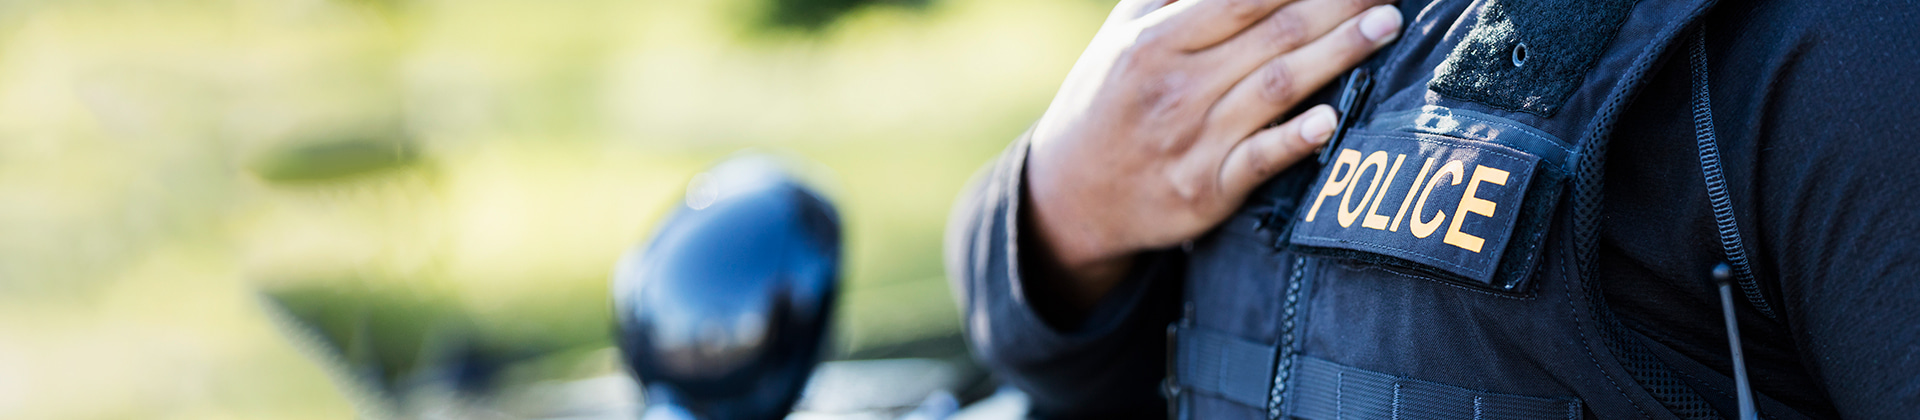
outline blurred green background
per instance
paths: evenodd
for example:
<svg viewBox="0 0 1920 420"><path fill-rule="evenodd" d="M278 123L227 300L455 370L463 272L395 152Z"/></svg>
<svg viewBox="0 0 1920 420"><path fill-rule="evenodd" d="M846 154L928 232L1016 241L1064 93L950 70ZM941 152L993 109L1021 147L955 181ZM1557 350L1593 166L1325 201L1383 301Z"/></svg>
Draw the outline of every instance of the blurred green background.
<svg viewBox="0 0 1920 420"><path fill-rule="evenodd" d="M0 0L0 419L336 419L356 416L354 387L336 359L385 367L373 376L399 377L420 360L452 354L483 354L498 360L504 384L617 373L610 351L606 284L613 262L675 204L687 179L715 160L750 146L790 150L832 168L849 243L845 290L832 352L836 358L954 354L959 321L941 268L941 235L950 204L970 175L1038 116L1069 66L1112 4L1104 0L813 1L775 0ZM312 350L317 339L347 349L332 356ZM288 318L306 319L310 329L289 328Z"/></svg>

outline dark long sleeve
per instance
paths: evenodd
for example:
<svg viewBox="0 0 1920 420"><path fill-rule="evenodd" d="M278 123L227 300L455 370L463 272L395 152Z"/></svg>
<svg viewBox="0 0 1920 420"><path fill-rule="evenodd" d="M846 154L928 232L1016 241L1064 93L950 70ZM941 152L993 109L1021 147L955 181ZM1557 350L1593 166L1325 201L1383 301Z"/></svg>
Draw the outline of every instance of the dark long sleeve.
<svg viewBox="0 0 1920 420"><path fill-rule="evenodd" d="M1779 10L1802 15L1800 19L1769 20L1765 9L1742 29L1784 34L1784 42L1754 42L1755 47L1736 46L1728 53L1791 57L1780 68L1747 77L1772 81L1756 89L1752 102L1765 107L1734 111L1755 114L1753 134L1760 139L1753 190L1764 253L1778 277L1787 316L1807 368L1832 399L1837 410L1844 418L1910 418L1920 411L1920 236L1920 138L1920 110L1913 102L1920 97L1920 42L1912 29L1920 22L1920 6L1904 2L1861 2L1854 5L1812 4L1805 10Z"/></svg>
<svg viewBox="0 0 1920 420"><path fill-rule="evenodd" d="M1920 108L1911 103L1920 96L1920 43L1912 34L1920 9L1910 2L1722 2L1706 22L1712 109L1734 211L1763 296L1777 317L1766 317L1744 298L1737 304L1747 360L1755 390L1817 418L1909 418L1920 409L1920 237ZM1716 293L1701 280L1714 264L1726 259L1702 180L1687 93L1690 88L1686 56L1669 62L1623 120L1608 158L1605 224L1600 270L1609 303L1643 333L1723 373L1732 373Z"/></svg>
<svg viewBox="0 0 1920 420"><path fill-rule="evenodd" d="M1048 279L1024 276L1021 267L1020 208L1023 200L1024 164L1028 141L1024 135L969 185L950 217L946 240L946 266L965 319L963 323L975 356L1032 397L1034 417L1059 418L1159 418L1165 416L1165 403L1157 388L1165 369L1165 327L1176 317L1181 259L1173 255L1144 255L1124 282L1100 301L1090 315L1071 326L1052 323L1040 316L1027 285Z"/></svg>

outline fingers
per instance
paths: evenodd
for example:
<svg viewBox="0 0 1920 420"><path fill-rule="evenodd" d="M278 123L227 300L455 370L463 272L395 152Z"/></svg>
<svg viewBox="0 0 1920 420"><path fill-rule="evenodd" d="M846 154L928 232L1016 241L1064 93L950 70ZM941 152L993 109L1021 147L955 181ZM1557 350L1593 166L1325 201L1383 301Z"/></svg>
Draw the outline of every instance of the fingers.
<svg viewBox="0 0 1920 420"><path fill-rule="evenodd" d="M1297 49L1269 60L1233 86L1211 107L1206 122L1208 131L1225 134L1224 138L1239 138L1238 133L1250 133L1266 125L1283 112L1294 107L1302 99L1361 61L1397 36L1401 19L1398 10L1391 6L1377 6L1342 24L1331 32Z"/></svg>
<svg viewBox="0 0 1920 420"><path fill-rule="evenodd" d="M1262 130L1243 140L1229 151L1220 169L1219 184L1228 197L1243 197L1267 179L1304 158L1311 155L1332 136L1337 120L1334 110L1329 105L1319 105L1280 125Z"/></svg>
<svg viewBox="0 0 1920 420"><path fill-rule="evenodd" d="M1281 6L1295 0L1185 0L1166 5L1146 17L1151 23L1142 36L1164 40L1169 46L1187 50L1200 50L1225 40L1242 31L1272 13Z"/></svg>
<svg viewBox="0 0 1920 420"><path fill-rule="evenodd" d="M1251 26L1225 40L1198 53L1201 59L1218 67L1234 69L1232 77L1243 77L1255 67L1276 56L1291 51L1325 34L1371 7L1389 2L1391 0L1303 0L1284 6Z"/></svg>

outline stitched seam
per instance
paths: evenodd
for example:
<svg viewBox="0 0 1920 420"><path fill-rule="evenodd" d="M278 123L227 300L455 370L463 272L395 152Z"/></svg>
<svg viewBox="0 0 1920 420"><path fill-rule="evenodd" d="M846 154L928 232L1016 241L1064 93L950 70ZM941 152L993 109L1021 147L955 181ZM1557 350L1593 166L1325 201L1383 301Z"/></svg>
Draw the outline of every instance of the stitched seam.
<svg viewBox="0 0 1920 420"><path fill-rule="evenodd" d="M1453 288L1485 295L1509 299L1525 301L1531 301L1537 299L1532 296L1501 294L1458 284L1444 280L1399 272L1387 267L1374 265L1357 265L1345 265L1357 271L1378 271L1382 273L1407 279L1426 281Z"/></svg>
<svg viewBox="0 0 1920 420"><path fill-rule="evenodd" d="M1429 115L1440 115L1429 110L1438 109L1445 110L1449 118L1469 120L1473 122L1513 129L1517 135L1533 138L1550 147L1566 153L1569 157L1574 154L1574 150L1563 144L1564 142L1553 139L1534 132L1535 128L1513 123L1484 119L1463 113L1468 111L1433 105L1427 105L1418 110L1401 111L1406 115L1410 116ZM1488 139L1468 138L1463 136L1425 131L1412 131L1415 133L1446 136L1497 144L1518 150L1523 148L1494 139ZM1399 115L1390 114L1376 117L1376 121L1387 116L1398 118ZM1407 128L1418 128L1418 125L1411 125ZM1404 129L1396 131L1409 131Z"/></svg>
<svg viewBox="0 0 1920 420"><path fill-rule="evenodd" d="M1393 392L1391 404L1391 419L1396 420L1400 419L1401 399L1402 383L1396 381L1393 385Z"/></svg>
<svg viewBox="0 0 1920 420"><path fill-rule="evenodd" d="M1485 275L1487 270L1476 270L1450 262L1442 261L1438 258L1415 251L1384 245L1327 237L1316 236L1311 234L1296 234L1296 244L1303 240L1322 240L1354 246L1405 252L1425 259L1434 260L1430 263L1451 267L1470 272L1469 276ZM1504 252L1505 242L1500 245ZM1498 257L1492 257L1497 263Z"/></svg>
<svg viewBox="0 0 1920 420"><path fill-rule="evenodd" d="M1348 134L1352 136L1373 139L1382 139L1392 141L1413 141L1446 146L1465 147L1479 149L1497 155L1523 161L1523 164L1529 157L1536 162L1541 161L1538 157L1508 146L1492 142L1432 134L1421 132L1412 133L1415 137L1410 139L1383 133L1362 133L1356 132ZM1481 143L1486 143L1486 145L1466 143L1466 141ZM1489 145L1500 147L1490 149Z"/></svg>
<svg viewBox="0 0 1920 420"><path fill-rule="evenodd" d="M1530 137L1558 150L1565 152L1570 156L1573 154L1573 150L1561 144L1562 143L1529 131L1536 129L1500 121L1488 120L1466 115L1457 114L1450 110L1450 115L1454 118L1471 120L1474 122L1508 128L1516 130L1519 134ZM1491 142L1498 143L1500 142L1488 140Z"/></svg>
<svg viewBox="0 0 1920 420"><path fill-rule="evenodd" d="M1630 398L1626 392L1615 379L1600 363L1594 353L1593 348L1585 331L1586 323L1575 322L1577 332L1585 344L1582 348L1591 363L1620 395L1628 400L1630 406L1640 413L1642 418L1651 418L1650 414ZM1573 290L1574 279L1569 279L1567 271L1561 271L1561 277L1566 295L1566 299L1570 317L1576 319L1580 318L1575 302ZM1563 259L1569 258L1567 247L1557 247ZM1588 317L1596 322L1599 322L1593 317Z"/></svg>

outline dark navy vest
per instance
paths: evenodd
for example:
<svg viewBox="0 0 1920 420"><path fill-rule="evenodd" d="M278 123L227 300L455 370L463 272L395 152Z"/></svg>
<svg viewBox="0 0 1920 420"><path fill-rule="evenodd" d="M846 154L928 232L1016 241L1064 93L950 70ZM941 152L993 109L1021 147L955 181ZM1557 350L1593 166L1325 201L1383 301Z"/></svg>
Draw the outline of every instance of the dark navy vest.
<svg viewBox="0 0 1920 420"><path fill-rule="evenodd" d="M1616 321L1591 279L1602 167L1612 127L1655 65L1686 50L1696 25L1713 0L1437 0L1427 4L1402 4L1412 18L1400 42L1386 48L1342 87L1354 100L1319 165L1302 164L1274 179L1221 228L1192 244L1186 284L1187 317L1169 328L1169 377L1165 385L1173 417L1205 419L1293 418L1340 419L1460 418L1464 419L1733 418L1733 380L1656 345ZM1765 419L1801 416L1764 397L1759 409Z"/></svg>

